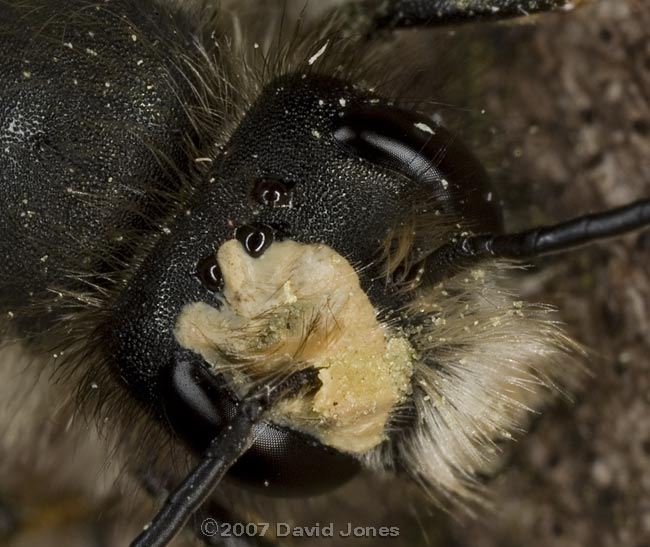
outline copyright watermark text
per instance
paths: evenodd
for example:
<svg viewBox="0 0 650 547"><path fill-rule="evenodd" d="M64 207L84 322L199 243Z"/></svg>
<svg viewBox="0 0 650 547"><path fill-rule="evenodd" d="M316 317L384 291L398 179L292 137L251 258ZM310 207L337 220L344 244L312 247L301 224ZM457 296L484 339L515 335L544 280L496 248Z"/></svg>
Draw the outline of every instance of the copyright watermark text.
<svg viewBox="0 0 650 547"><path fill-rule="evenodd" d="M208 517L201 524L201 532L207 537L263 537L267 536L274 537L332 537L369 538L373 537L382 538L398 537L401 533L398 526L383 526L379 527L369 526L356 526L351 523L343 523L338 526L333 523L322 524L317 522L312 526L295 526L291 524L282 522L274 523L225 523Z"/></svg>

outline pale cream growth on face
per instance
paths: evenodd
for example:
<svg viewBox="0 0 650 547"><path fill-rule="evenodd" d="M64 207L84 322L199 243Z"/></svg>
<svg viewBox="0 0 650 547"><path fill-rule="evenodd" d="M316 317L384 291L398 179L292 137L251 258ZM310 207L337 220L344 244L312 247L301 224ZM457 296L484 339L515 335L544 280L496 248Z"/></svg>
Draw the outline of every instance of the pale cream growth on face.
<svg viewBox="0 0 650 547"><path fill-rule="evenodd" d="M177 320L176 335L181 345L200 354L218 370L228 372L235 381L276 377L308 365L318 368L322 386L314 395L283 404L277 412L277 419L285 420L319 437L324 443L344 451L359 453L366 452L382 442L391 413L409 394L414 355L411 345L405 338L392 333L377 320L376 311L360 286L358 275L347 260L326 245L308 245L290 241L276 242L259 258L250 257L237 240L231 240L221 245L217 257L224 279L224 302L219 309L200 302L186 306Z"/></svg>

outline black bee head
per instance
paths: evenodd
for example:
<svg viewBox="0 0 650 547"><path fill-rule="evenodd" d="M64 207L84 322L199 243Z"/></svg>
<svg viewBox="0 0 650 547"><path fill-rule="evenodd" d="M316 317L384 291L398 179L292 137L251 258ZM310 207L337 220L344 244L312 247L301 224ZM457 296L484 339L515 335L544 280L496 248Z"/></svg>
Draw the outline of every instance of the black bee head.
<svg viewBox="0 0 650 547"><path fill-rule="evenodd" d="M279 410L264 425L254 446L233 471L232 476L274 494L302 494L330 488L355 473L360 456L385 441L392 413L409 398L414 349L394 316L406 298L401 281L414 281L406 275L426 269L435 226L462 220L492 229L500 227L500 214L484 171L471 154L444 129L425 116L405 111L339 80L293 74L270 83L246 113L213 163L209 176L197 184L190 204L180 213L137 272L116 309L113 341L119 373L139 399L150 405L196 451L202 450L229 419L238 400L254 383L274 381L303 366L319 368L320 385Z"/></svg>

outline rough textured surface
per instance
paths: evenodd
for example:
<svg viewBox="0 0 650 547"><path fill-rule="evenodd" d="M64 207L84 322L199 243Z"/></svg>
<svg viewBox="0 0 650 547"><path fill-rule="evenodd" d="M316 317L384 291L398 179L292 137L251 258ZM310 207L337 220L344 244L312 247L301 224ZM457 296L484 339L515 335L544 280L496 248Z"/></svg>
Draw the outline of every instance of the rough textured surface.
<svg viewBox="0 0 650 547"><path fill-rule="evenodd" d="M534 431L518 444L509 467L492 485L496 514L483 521L462 520L453 526L453 535L460 544L473 546L524 545L531 547L593 545L643 547L650 541L650 235L646 232L549 261L524 282L530 297L557 304L570 332L593 352L588 364L593 374L573 405L563 403L542 417ZM650 5L632 0L604 0L570 14L544 18L536 28L512 28L502 34L506 69L489 73L495 85L487 96L487 110L491 116L502 116L498 146L503 163L495 171L507 178L511 201L527 205L512 214L512 224L521 226L538 221L556 221L582 211L597 210L650 195Z"/></svg>

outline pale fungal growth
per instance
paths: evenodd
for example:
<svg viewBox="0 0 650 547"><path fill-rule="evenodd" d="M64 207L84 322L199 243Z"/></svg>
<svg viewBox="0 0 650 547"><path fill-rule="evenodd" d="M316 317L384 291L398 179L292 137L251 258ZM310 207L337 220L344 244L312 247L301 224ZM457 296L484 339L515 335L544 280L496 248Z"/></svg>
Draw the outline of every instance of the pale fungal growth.
<svg viewBox="0 0 650 547"><path fill-rule="evenodd" d="M312 433L325 443L346 452L365 453L383 441L391 414L410 392L414 353L408 340L379 322L376 311L360 285L357 273L347 260L326 245L308 245L290 241L276 242L259 258L250 257L237 240L230 240L222 245L216 256L224 278L223 303L218 309L200 301L186 306L177 320L176 337L181 345L202 355L216 370L227 373L240 385L255 379L279 378L309 364L319 369L322 387L314 394L285 404L276 412L276 419L290 421L293 426Z"/></svg>

